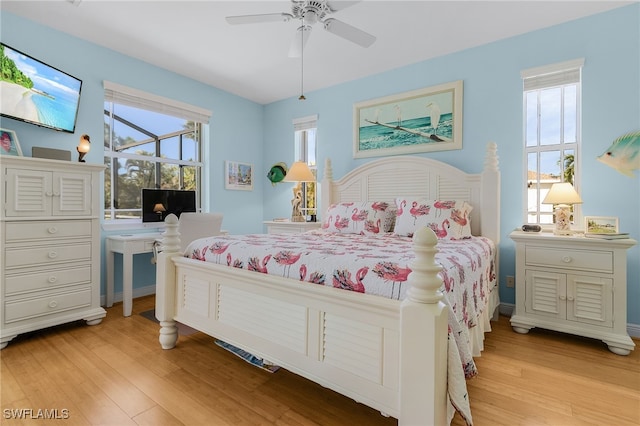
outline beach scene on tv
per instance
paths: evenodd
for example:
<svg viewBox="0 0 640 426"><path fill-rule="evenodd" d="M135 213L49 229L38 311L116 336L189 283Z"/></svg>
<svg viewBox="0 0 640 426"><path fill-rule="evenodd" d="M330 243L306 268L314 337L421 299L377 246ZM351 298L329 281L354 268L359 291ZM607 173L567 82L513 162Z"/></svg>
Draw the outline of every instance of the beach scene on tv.
<svg viewBox="0 0 640 426"><path fill-rule="evenodd" d="M65 131L73 132L75 128L75 122L80 93L81 81L67 74L34 59L5 45L0 45L0 93L2 93L0 104L0 111L2 115Z"/></svg>

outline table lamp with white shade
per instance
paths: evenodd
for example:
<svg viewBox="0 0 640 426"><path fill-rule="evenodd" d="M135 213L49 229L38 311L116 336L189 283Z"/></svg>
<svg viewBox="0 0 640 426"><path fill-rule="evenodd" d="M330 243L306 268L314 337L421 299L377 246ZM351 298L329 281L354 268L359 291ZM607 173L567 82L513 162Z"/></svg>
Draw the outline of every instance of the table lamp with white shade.
<svg viewBox="0 0 640 426"><path fill-rule="evenodd" d="M581 204L582 201L579 195L574 188L571 183L567 182L553 184L542 202L544 204L552 204L556 206L554 215L555 217L555 225L554 234L559 235L571 235L572 233L570 226L570 207L574 204Z"/></svg>
<svg viewBox="0 0 640 426"><path fill-rule="evenodd" d="M302 196L302 182L314 182L316 179L306 163L301 161L297 161L292 164L283 180L285 182L296 182L297 184L293 190L292 209L291 222L305 222L306 220L301 212Z"/></svg>

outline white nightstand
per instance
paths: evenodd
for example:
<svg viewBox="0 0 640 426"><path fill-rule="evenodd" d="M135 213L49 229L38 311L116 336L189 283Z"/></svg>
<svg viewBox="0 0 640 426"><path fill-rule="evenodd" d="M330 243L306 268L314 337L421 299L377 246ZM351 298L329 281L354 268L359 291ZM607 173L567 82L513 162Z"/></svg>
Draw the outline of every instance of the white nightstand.
<svg viewBox="0 0 640 426"><path fill-rule="evenodd" d="M638 243L632 239L609 240L588 238L581 235L571 236L557 236L550 233L530 233L515 230L509 237L516 242L516 302L515 311L511 319L511 325L516 332L526 333L534 326L599 339L606 343L611 351L620 355L628 355L636 346L626 331L627 315L627 250Z"/></svg>
<svg viewBox="0 0 640 426"><path fill-rule="evenodd" d="M263 223L266 225L268 234L296 233L300 233L315 229L319 229L321 226L321 222L292 222L270 221L264 221Z"/></svg>

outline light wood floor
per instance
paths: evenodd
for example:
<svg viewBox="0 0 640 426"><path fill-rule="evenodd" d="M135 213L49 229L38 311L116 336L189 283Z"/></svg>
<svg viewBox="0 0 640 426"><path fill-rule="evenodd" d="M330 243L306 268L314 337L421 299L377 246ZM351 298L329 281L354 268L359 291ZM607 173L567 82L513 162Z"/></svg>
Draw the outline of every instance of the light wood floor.
<svg viewBox="0 0 640 426"><path fill-rule="evenodd" d="M241 425L395 425L397 421L281 369L274 374L263 372L216 346L211 338L200 333L180 337L178 349L162 351L157 341L158 325L138 314L153 308L153 296L134 300L134 315L123 318L121 304L114 305L101 325L87 326L80 322L20 336L1 351L0 423L4 425ZM627 358L611 354L601 342L541 330L522 335L512 332L506 317L502 316L486 339L486 351L476 360L481 375L467 382L475 425L640 425L640 347ZM17 409L57 410L60 415L68 413L67 420L25 420L7 419L8 411ZM453 424L464 424L457 415Z"/></svg>

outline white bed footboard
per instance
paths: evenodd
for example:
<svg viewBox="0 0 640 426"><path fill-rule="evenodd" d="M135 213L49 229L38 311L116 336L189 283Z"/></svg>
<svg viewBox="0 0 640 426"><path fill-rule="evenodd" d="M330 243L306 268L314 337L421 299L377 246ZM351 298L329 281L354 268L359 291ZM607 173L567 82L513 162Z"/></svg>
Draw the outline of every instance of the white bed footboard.
<svg viewBox="0 0 640 426"><path fill-rule="evenodd" d="M167 218L163 252L157 258L156 316L161 325L160 342L164 349L174 348L178 339L176 320L220 339L398 419L400 425L439 425L447 423L447 356L448 307L441 301L439 267L435 260L436 235L426 227L414 234L414 259L408 281L410 288L403 302L371 295L347 291L182 257L178 252L177 218L171 215ZM495 143L488 143L482 174L470 174L430 158L401 156L370 161L334 181L329 160L324 173L320 192L322 213L330 204L346 201L386 201L392 205L397 196L417 196L431 199L468 201L474 208L470 215L472 234L491 238L499 251L500 233L500 177ZM499 259L496 253L496 275Z"/></svg>
<svg viewBox="0 0 640 426"><path fill-rule="evenodd" d="M349 397L399 419L399 424L410 425L423 424L438 425L447 423L447 327L448 311L439 290L442 284L438 274L440 267L434 260L437 238L429 228L422 229L414 235L414 250L416 255L408 281L410 286L406 299L401 302L380 297L345 291L270 275L184 258L178 254L177 218L168 216L163 249L158 258L156 302L156 316L161 325L159 341L164 349L174 348L178 338L176 320L240 348Z"/></svg>

